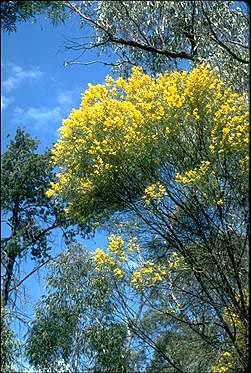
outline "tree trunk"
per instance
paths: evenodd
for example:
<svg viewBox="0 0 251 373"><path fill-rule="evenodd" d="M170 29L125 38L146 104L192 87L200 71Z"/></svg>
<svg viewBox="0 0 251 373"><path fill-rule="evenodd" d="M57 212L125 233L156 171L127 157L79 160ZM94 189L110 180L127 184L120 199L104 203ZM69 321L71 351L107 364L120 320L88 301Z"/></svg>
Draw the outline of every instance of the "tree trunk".
<svg viewBox="0 0 251 373"><path fill-rule="evenodd" d="M6 307L8 303L9 299L9 294L10 286L13 275L13 271L14 265L17 255L16 246L14 249L10 247L10 251L9 253L7 249L7 258L8 256L7 262L6 271L4 276L3 287L1 295L1 306ZM19 223L19 196L17 196L14 203L13 210L12 219L12 223L11 238L15 238L16 236L17 231Z"/></svg>
<svg viewBox="0 0 251 373"><path fill-rule="evenodd" d="M4 307L6 307L8 303L9 299L9 291L12 278L14 265L16 257L8 257L8 261L6 269L5 277L2 291L1 298L1 305Z"/></svg>

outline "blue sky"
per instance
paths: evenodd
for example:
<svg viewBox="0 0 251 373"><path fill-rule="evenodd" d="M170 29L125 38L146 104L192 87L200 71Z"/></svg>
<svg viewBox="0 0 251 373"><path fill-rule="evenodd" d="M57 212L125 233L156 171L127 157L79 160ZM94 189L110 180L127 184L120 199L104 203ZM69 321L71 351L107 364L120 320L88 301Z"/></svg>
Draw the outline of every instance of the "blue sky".
<svg viewBox="0 0 251 373"><path fill-rule="evenodd" d="M70 53L62 52L62 46L65 45L64 36L70 37L74 33L74 29L78 30L78 25L72 21L60 26L54 27L42 17L39 17L36 23L27 22L18 25L16 33L2 34L2 143L5 149L7 132L13 136L17 127L22 126L32 135L38 137L41 142L41 150L55 142L58 136L57 131L61 124L63 119L68 116L72 108L79 107L81 95L85 90L89 82L94 84L103 82L105 77L109 72L109 67L100 64L86 66L80 65L64 66L64 62L71 57ZM86 62L94 60L96 55L86 53L85 58Z"/></svg>
<svg viewBox="0 0 251 373"><path fill-rule="evenodd" d="M105 76L110 73L109 67L97 64L87 66L77 65L65 67L64 62L72 56L68 53L60 53L59 49L64 45L64 36L73 36L74 29L78 30L78 25L72 21L60 26L54 27L40 16L35 23L30 22L19 24L16 33L2 33L2 85L1 94L2 119L1 123L2 129L2 151L5 151L9 140L5 137L9 134L12 139L18 126L23 128L34 137L40 140L40 152L53 144L58 138L58 131L63 119L67 117L72 109L79 107L82 93L87 89L88 83L96 84L104 82ZM39 298L43 291L43 279L45 271L41 270L40 275L36 274L26 281L26 294L22 294L22 303L26 297L27 303L22 307L24 312L32 317L33 311L33 305ZM104 232L98 232L93 239L85 240L85 248L92 249L104 246L106 239ZM65 248L59 233L54 232L55 244L51 254L56 254ZM21 266L21 278L31 270L37 264L28 259L25 264ZM86 53L85 58L86 63L97 58L94 54ZM15 324L15 330L22 335L23 329Z"/></svg>

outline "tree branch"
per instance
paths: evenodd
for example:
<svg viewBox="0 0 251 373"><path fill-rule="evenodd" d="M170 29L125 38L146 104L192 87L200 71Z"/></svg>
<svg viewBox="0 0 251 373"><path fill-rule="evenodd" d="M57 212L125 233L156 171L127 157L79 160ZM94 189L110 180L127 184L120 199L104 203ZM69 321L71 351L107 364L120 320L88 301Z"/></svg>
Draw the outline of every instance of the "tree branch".
<svg viewBox="0 0 251 373"><path fill-rule="evenodd" d="M235 54L226 44L219 39L217 35L212 26L212 24L203 6L203 2L201 0L201 5L202 11L207 21L211 32L213 36L212 39L213 40L220 46L225 50L236 60L241 63L245 64L249 64L249 61L244 59L243 59Z"/></svg>
<svg viewBox="0 0 251 373"><path fill-rule="evenodd" d="M49 261L54 260L59 257L60 254L58 254L58 255L52 258L53 257L51 257L44 262L39 265L36 267L28 274L13 287L10 290L9 288L9 292L10 292L17 289L23 282L36 272L49 262Z"/></svg>
<svg viewBox="0 0 251 373"><path fill-rule="evenodd" d="M70 9L77 14L86 21L90 23L95 27L105 33L108 39L107 43L113 43L126 46L138 48L149 52L154 53L165 56L169 58L178 58L192 60L195 58L192 55L184 51L173 51L165 49L160 49L151 45L143 44L137 41L131 40L125 40L127 39L117 37L110 32L110 31L105 28L105 26L95 21L86 15L82 12L74 5L70 2L64 2L64 5Z"/></svg>

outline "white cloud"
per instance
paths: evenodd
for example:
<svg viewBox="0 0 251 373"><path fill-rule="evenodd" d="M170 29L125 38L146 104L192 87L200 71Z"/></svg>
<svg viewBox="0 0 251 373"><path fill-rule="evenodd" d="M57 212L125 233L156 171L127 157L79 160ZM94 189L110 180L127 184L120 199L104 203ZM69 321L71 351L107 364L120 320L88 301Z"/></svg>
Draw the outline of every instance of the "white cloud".
<svg viewBox="0 0 251 373"><path fill-rule="evenodd" d="M81 91L80 87L75 87L73 90L65 89L57 92L51 96L52 101L50 106L44 105L39 106L33 105L29 107L17 107L11 112L12 120L13 124L18 125L24 125L28 127L31 127L38 131L44 131L51 132L55 134L56 130L62 125L62 120L68 117L70 112L74 107L78 107L81 99L80 93ZM3 103L7 103L5 96Z"/></svg>
<svg viewBox="0 0 251 373"><path fill-rule="evenodd" d="M14 117L13 119L15 123L19 123L20 125L24 124L28 126L32 126L39 130L43 130L47 131L50 130L54 131L57 126L61 124L62 116L62 109L58 106L53 108L41 107L30 107L25 110L21 108L16 108L14 111Z"/></svg>
<svg viewBox="0 0 251 373"><path fill-rule="evenodd" d="M74 104L78 106L80 102L81 98L80 92L81 94L81 88L79 87L75 87L74 89L70 90L65 89L57 93L57 102L58 104L66 109L71 109Z"/></svg>
<svg viewBox="0 0 251 373"><path fill-rule="evenodd" d="M18 87L21 83L27 80L38 80L42 77L43 73L41 72L39 67L33 67L30 69L23 69L20 65L10 64L10 77L3 81L3 90L7 90L5 91L8 92L12 91Z"/></svg>
<svg viewBox="0 0 251 373"><path fill-rule="evenodd" d="M14 97L7 97L3 95L2 97L1 95L1 109L3 110L7 108L14 100Z"/></svg>
<svg viewBox="0 0 251 373"><path fill-rule="evenodd" d="M66 90L61 92L60 92L57 97L57 101L59 105L65 105L72 104L74 100L73 97L74 93L73 89L72 91L68 90Z"/></svg>

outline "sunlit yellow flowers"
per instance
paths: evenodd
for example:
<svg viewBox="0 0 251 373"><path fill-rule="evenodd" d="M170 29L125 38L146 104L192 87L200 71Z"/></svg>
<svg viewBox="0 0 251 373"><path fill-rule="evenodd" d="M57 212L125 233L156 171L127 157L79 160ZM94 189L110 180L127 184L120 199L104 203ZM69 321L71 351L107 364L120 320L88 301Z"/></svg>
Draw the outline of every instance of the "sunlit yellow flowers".
<svg viewBox="0 0 251 373"><path fill-rule="evenodd" d="M217 200L216 204L219 206L223 206L224 205L224 201L222 199L218 199L220 200Z"/></svg>
<svg viewBox="0 0 251 373"><path fill-rule="evenodd" d="M124 271L119 268L115 268L114 270L114 274L115 278L120 279L123 277L124 273Z"/></svg>
<svg viewBox="0 0 251 373"><path fill-rule="evenodd" d="M138 270L133 273L131 282L135 289L142 289L145 287L157 285L157 284L162 282L163 280L163 275L164 277L167 273L167 269L165 266L153 263L153 262L146 261L143 264Z"/></svg>
<svg viewBox="0 0 251 373"><path fill-rule="evenodd" d="M176 182L186 184L200 180L206 174L210 168L210 162L208 161L202 161L199 167L196 167L196 168L192 170L186 171L184 175L180 175L178 172L176 175Z"/></svg>
<svg viewBox="0 0 251 373"><path fill-rule="evenodd" d="M156 182L145 189L143 197L145 201L145 202L148 206L152 200L160 200L164 197L166 193L166 189L164 185L159 182Z"/></svg>
<svg viewBox="0 0 251 373"><path fill-rule="evenodd" d="M95 249L97 250L93 253L94 259L96 266L96 270L101 271L104 267L108 265L109 266L114 266L116 263L109 255L102 250L100 249Z"/></svg>
<svg viewBox="0 0 251 373"><path fill-rule="evenodd" d="M108 249L110 252L118 256L119 258L119 260L124 261L125 259L124 245L124 241L122 237L120 236L118 236L112 235L108 237L109 242Z"/></svg>
<svg viewBox="0 0 251 373"><path fill-rule="evenodd" d="M45 192L47 193L45 193L48 198L51 198L52 197L54 193L52 189L50 189Z"/></svg>
<svg viewBox="0 0 251 373"><path fill-rule="evenodd" d="M220 81L217 70L210 70L209 66L200 65L189 73L176 71L159 74L156 79L144 73L140 67L134 67L129 79L106 77L106 84L90 85L83 95L80 108L72 110L68 118L64 120L60 132L61 136L52 151L53 162L59 169L56 182L49 189L47 196L59 195L70 204L69 214L84 222L92 216L94 210L100 210L100 206L109 209L113 202L117 206L118 199L117 194L123 194L123 188L138 176L143 190L137 192L139 198L143 199L145 206L157 205L164 200L166 184L157 178L149 186L146 169L153 167L156 171L177 152L181 159L184 155L182 147L190 146L185 150L189 152L189 147L201 145L204 156L208 151L208 155L185 167L178 167L174 172L177 182L186 185L199 182L207 177L214 168L212 162L212 157L238 159L241 175L248 169L244 160L248 153L248 121L247 98L239 96Z"/></svg>

